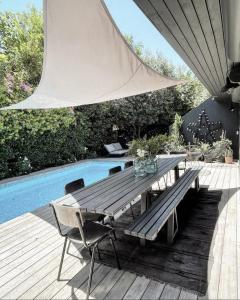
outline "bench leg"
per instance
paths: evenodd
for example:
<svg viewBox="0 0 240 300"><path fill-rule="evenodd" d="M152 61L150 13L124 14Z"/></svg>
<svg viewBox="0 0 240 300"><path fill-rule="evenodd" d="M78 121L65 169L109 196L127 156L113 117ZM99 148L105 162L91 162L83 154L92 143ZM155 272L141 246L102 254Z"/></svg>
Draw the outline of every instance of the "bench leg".
<svg viewBox="0 0 240 300"><path fill-rule="evenodd" d="M174 169L175 181L176 182L179 178L179 168L177 165Z"/></svg>
<svg viewBox="0 0 240 300"><path fill-rule="evenodd" d="M200 188L199 179L199 178L198 176L195 180L195 188L196 192L198 192Z"/></svg>
<svg viewBox="0 0 240 300"><path fill-rule="evenodd" d="M141 214L142 214L149 208L150 204L150 197L148 197L148 193L147 191L142 194L141 195Z"/></svg>
<svg viewBox="0 0 240 300"><path fill-rule="evenodd" d="M177 210L175 209L171 216L169 218L167 222L167 242L170 246L172 244L175 236L178 231L178 225Z"/></svg>
<svg viewBox="0 0 240 300"><path fill-rule="evenodd" d="M142 214L148 209L150 200L148 196L148 192L147 191L141 194L141 214ZM146 240L145 239L141 239L140 237L140 244L141 246L145 246L146 242Z"/></svg>

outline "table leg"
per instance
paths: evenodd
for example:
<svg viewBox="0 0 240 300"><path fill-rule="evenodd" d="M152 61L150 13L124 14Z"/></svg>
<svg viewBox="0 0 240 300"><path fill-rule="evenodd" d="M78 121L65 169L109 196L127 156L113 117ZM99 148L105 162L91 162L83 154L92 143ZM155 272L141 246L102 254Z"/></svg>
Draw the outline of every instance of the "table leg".
<svg viewBox="0 0 240 300"><path fill-rule="evenodd" d="M198 192L200 188L199 182L199 178L198 176L195 180L195 188L196 192Z"/></svg>
<svg viewBox="0 0 240 300"><path fill-rule="evenodd" d="M178 180L180 175L179 174L179 168L177 165L174 169L175 181L176 182Z"/></svg>
<svg viewBox="0 0 240 300"><path fill-rule="evenodd" d="M146 211L148 206L148 202L147 191L141 194L141 214L145 212Z"/></svg>

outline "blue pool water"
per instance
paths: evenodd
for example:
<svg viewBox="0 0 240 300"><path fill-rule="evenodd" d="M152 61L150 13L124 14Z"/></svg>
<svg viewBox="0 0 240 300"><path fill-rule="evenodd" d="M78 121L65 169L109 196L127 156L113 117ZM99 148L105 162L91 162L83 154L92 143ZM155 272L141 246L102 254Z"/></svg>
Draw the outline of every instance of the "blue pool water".
<svg viewBox="0 0 240 300"><path fill-rule="evenodd" d="M4 184L0 184L0 224L14 218L26 212L30 212L40 207L45 205L51 201L63 196L64 194L64 187L67 183L80 178L84 178L85 186L93 183L108 176L108 170L113 167L119 165L124 166L124 162L120 161L110 162L99 162L91 161L77 165L65 167L57 170L47 172Z"/></svg>

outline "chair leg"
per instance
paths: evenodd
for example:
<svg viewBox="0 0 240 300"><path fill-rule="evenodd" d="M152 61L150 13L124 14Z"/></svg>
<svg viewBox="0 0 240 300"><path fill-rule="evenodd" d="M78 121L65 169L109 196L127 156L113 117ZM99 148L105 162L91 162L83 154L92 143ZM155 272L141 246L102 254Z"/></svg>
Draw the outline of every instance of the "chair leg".
<svg viewBox="0 0 240 300"><path fill-rule="evenodd" d="M89 277L88 281L87 292L86 299L89 299L90 292L92 280L94 266L95 256L95 252L96 246L94 246L92 251L91 251L92 253L90 267Z"/></svg>
<svg viewBox="0 0 240 300"><path fill-rule="evenodd" d="M165 189L167 189L167 180L168 180L168 176L166 176L166 179L165 176L163 176L164 184L165 184ZM159 190L160 190L160 187ZM168 175L168 174L167 174Z"/></svg>
<svg viewBox="0 0 240 300"><path fill-rule="evenodd" d="M116 261L117 267L119 270L121 269L119 261L118 254L117 254L114 242L111 236L109 236L110 241L113 249Z"/></svg>
<svg viewBox="0 0 240 300"><path fill-rule="evenodd" d="M112 231L114 239L116 242L117 239L115 230Z"/></svg>
<svg viewBox="0 0 240 300"><path fill-rule="evenodd" d="M88 248L90 257L92 257L92 251L90 247L89 250Z"/></svg>
<svg viewBox="0 0 240 300"><path fill-rule="evenodd" d="M68 254L69 254L70 244L71 246L71 241L69 240L68 246L66 252Z"/></svg>
<svg viewBox="0 0 240 300"><path fill-rule="evenodd" d="M115 217L109 216L110 225L113 226L114 218Z"/></svg>
<svg viewBox="0 0 240 300"><path fill-rule="evenodd" d="M65 237L65 241L64 242L62 254L59 268L57 279L59 282L61 273L64 257L64 256L66 249L67 241L67 237Z"/></svg>
<svg viewBox="0 0 240 300"><path fill-rule="evenodd" d="M101 259L100 251L98 245L95 247L97 247L98 257L100 261Z"/></svg>

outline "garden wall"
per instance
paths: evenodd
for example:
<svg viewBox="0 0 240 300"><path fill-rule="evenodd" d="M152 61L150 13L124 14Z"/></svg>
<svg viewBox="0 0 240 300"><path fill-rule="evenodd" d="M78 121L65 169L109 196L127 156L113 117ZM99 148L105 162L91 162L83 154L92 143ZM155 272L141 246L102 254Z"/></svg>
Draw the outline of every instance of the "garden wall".
<svg viewBox="0 0 240 300"><path fill-rule="evenodd" d="M190 123L198 123L200 115L205 111L206 115L208 118L210 123L214 123L217 127L219 120L221 123L222 129L226 131L226 137L232 140L232 146L234 154L234 158L237 159L239 158L239 136L237 133L239 129L239 115L237 109L231 110L231 104L230 99L225 98L218 101L211 97L189 112L183 116L184 123L182 128L184 137L186 141L192 143L193 139L193 132L199 126L192 126L192 131L191 128ZM219 130L214 133L217 139L220 137L222 130ZM207 131L207 128L203 128L199 130Z"/></svg>

